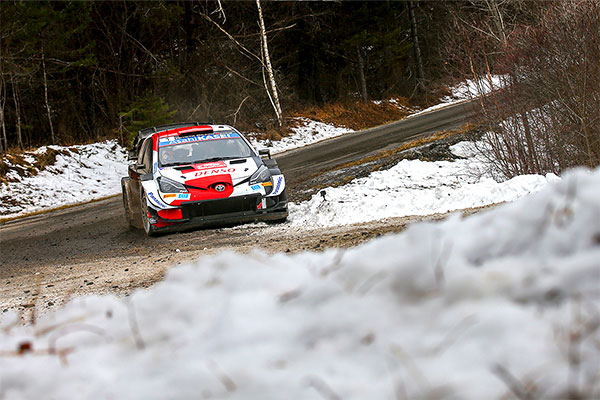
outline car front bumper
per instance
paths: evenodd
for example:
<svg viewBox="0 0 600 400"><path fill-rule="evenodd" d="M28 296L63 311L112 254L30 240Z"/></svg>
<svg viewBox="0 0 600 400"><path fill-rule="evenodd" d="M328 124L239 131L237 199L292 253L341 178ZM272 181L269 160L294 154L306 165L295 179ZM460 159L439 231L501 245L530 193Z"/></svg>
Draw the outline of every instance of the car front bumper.
<svg viewBox="0 0 600 400"><path fill-rule="evenodd" d="M152 209L151 213L153 218L153 225L156 232L164 232L177 231L200 227L219 226L224 226L243 223L282 220L288 216L287 201L284 196L280 197L276 196L272 198L255 195L250 195L224 199L187 203L179 207L182 211L182 219L175 220L162 218ZM266 208L258 209L259 205L263 204L263 198L266 203Z"/></svg>

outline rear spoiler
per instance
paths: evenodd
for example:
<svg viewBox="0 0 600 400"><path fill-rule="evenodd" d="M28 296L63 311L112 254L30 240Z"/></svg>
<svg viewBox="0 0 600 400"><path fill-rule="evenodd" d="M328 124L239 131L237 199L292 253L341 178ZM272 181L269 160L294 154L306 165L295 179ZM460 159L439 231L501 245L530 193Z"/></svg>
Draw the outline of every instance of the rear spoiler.
<svg viewBox="0 0 600 400"><path fill-rule="evenodd" d="M207 123L190 122L186 123L180 123L170 124L141 129L138 133L139 135L143 135L174 129L202 125L210 125Z"/></svg>

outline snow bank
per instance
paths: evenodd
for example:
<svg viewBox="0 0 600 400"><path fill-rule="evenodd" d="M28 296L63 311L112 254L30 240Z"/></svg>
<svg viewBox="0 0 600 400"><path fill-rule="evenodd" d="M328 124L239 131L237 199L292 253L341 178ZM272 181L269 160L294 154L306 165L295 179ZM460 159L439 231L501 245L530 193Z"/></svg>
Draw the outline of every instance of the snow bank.
<svg viewBox="0 0 600 400"><path fill-rule="evenodd" d="M354 131L343 126L337 127L333 125L311 120L307 118L295 118L299 123L298 127L291 128L292 134L283 138L279 141L261 140L257 140L250 136L250 141L255 148L269 148L272 154L281 153L285 151L301 147L327 139L343 135Z"/></svg>
<svg viewBox="0 0 600 400"><path fill-rule="evenodd" d="M592 173L580 170L569 173L537 194L465 219L456 216L441 223L424 223L411 226L404 234L386 236L353 249L286 255L224 253L199 259L196 263L172 268L164 281L125 300L109 296L79 298L29 327L9 326L16 316L6 313L0 328L0 399L179 399L202 398L231 399L362 399L439 398L494 399L513 396L507 386L508 376L518 379L531 398L565 398L569 388L582 391L587 399L597 397L599 376L600 338L600 169Z"/></svg>
<svg viewBox="0 0 600 400"><path fill-rule="evenodd" d="M404 160L388 170L372 172L368 177L356 179L344 186L324 189L325 199L318 193L308 201L298 204L290 204L290 220L292 226L319 227L351 224L388 218L412 215L426 215L510 201L541 189L550 181L559 179L555 174L519 176L507 181L496 181L489 170L487 161L479 156L472 142L462 142L450 148L454 153L465 158L452 161L425 162L418 160Z"/></svg>
<svg viewBox="0 0 600 400"><path fill-rule="evenodd" d="M451 94L440 99L440 103L410 115L413 116L418 115L451 105L465 100L469 100L479 96L484 95L505 86L505 76L501 75L493 75L477 81L469 79L450 88Z"/></svg>
<svg viewBox="0 0 600 400"><path fill-rule="evenodd" d="M21 177L13 170L6 177L17 181L6 184L0 184L0 217L12 217L40 210L58 207L63 205L79 203L120 193L120 178L127 175L126 151L113 140L99 143L66 147L56 146L40 147L35 153L45 153L47 148L63 152L57 155L55 164L48 167L33 177ZM25 159L32 163L33 157L25 155Z"/></svg>
<svg viewBox="0 0 600 400"><path fill-rule="evenodd" d="M491 91L499 89L505 86L506 82L506 76L502 75L491 75L491 76L478 80L467 80L458 84L451 88L451 95L442 99L442 102L452 101L457 99L462 100L470 99L480 95L490 93Z"/></svg>

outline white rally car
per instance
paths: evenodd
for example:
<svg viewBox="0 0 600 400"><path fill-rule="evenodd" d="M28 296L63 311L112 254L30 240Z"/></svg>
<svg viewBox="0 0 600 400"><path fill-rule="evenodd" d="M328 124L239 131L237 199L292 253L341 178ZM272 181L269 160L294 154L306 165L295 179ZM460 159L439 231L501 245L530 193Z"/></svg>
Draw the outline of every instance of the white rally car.
<svg viewBox="0 0 600 400"><path fill-rule="evenodd" d="M134 162L128 167L128 176L121 179L125 215L129 226L143 227L148 236L160 231L176 230L195 226L218 225L256 221L285 221L288 214L285 190L285 178L267 150L256 151L241 133L228 125L206 125L195 123L183 123L150 128L140 131L129 154L129 160Z"/></svg>

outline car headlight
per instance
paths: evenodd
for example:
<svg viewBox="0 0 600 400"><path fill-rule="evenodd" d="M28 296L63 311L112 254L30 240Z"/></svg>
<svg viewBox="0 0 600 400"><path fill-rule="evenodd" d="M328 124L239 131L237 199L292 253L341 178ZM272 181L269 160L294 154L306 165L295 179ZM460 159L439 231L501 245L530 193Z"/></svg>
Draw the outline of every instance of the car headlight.
<svg viewBox="0 0 600 400"><path fill-rule="evenodd" d="M159 188L161 192L166 193L187 193L188 191L183 184L180 183L165 177L158 178Z"/></svg>
<svg viewBox="0 0 600 400"><path fill-rule="evenodd" d="M264 165L261 165L255 173L250 177L249 184L252 185L259 183L266 182L271 180L271 175L268 168Z"/></svg>

